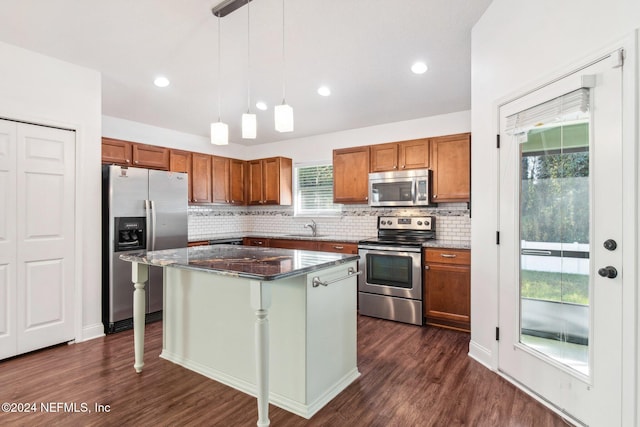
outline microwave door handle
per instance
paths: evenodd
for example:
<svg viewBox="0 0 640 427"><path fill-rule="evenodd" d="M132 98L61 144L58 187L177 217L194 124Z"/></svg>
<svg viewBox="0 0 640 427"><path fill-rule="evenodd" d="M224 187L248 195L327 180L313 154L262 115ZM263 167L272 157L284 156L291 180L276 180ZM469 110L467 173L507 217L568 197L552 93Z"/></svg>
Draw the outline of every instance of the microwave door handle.
<svg viewBox="0 0 640 427"><path fill-rule="evenodd" d="M417 190L418 180L413 180L412 182L411 191L411 195L412 201L415 205L417 201Z"/></svg>

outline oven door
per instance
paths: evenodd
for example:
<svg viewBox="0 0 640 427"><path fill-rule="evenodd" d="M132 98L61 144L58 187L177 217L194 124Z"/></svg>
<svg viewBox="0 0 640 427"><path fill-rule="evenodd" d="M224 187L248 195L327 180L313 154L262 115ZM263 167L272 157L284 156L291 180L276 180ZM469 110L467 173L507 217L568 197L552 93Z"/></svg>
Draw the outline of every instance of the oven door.
<svg viewBox="0 0 640 427"><path fill-rule="evenodd" d="M363 273L359 278L359 292L382 295L418 300L422 300L421 248L374 248L361 246L359 250L361 268Z"/></svg>

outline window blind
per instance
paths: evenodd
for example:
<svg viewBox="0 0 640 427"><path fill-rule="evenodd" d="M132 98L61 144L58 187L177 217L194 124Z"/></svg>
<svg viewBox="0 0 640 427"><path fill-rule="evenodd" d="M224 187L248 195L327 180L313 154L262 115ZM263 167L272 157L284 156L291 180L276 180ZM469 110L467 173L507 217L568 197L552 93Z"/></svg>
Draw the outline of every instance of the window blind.
<svg viewBox="0 0 640 427"><path fill-rule="evenodd" d="M295 190L296 194L295 209L295 214L328 214L340 212L341 205L333 203L333 165L317 165L296 167L295 172Z"/></svg>
<svg viewBox="0 0 640 427"><path fill-rule="evenodd" d="M507 117L506 132L513 135L525 133L534 128L538 128L566 122L580 122L588 119L589 103L589 89L583 88L579 89Z"/></svg>

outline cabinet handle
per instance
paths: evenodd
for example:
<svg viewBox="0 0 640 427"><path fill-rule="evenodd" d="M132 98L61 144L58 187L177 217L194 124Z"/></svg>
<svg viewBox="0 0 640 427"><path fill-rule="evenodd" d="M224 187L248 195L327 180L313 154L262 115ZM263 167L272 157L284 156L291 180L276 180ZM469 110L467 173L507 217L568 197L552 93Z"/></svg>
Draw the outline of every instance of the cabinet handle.
<svg viewBox="0 0 640 427"><path fill-rule="evenodd" d="M197 199L194 198L193 201L196 202L197 202Z"/></svg>
<svg viewBox="0 0 640 427"><path fill-rule="evenodd" d="M344 249L344 246L333 246L334 249L340 250Z"/></svg>
<svg viewBox="0 0 640 427"><path fill-rule="evenodd" d="M437 198L437 194L435 194L431 196L433 197L431 198L436 199Z"/></svg>
<svg viewBox="0 0 640 427"><path fill-rule="evenodd" d="M127 164L130 163L130 159L126 159L126 162Z"/></svg>
<svg viewBox="0 0 640 427"><path fill-rule="evenodd" d="M367 196L363 199L366 201L368 201L368 196Z"/></svg>
<svg viewBox="0 0 640 427"><path fill-rule="evenodd" d="M133 162L136 164L137 164L140 162L137 160Z"/></svg>
<svg viewBox="0 0 640 427"><path fill-rule="evenodd" d="M262 241L261 241L254 242L258 245L262 245L264 243Z"/></svg>
<svg viewBox="0 0 640 427"><path fill-rule="evenodd" d="M405 169L406 167L406 165L402 165L402 169Z"/></svg>
<svg viewBox="0 0 640 427"><path fill-rule="evenodd" d="M429 266L427 265L426 264L424 268L426 269L424 270L427 270L429 269Z"/></svg>
<svg viewBox="0 0 640 427"><path fill-rule="evenodd" d="M441 257L448 258L455 258L458 256L455 254L441 254Z"/></svg>

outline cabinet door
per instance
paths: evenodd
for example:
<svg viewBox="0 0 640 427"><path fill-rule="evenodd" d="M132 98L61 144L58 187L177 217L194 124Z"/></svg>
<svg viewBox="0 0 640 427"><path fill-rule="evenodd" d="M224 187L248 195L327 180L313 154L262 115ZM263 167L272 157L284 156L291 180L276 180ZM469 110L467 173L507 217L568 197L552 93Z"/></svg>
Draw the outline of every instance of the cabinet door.
<svg viewBox="0 0 640 427"><path fill-rule="evenodd" d="M236 205L244 205L246 202L246 176L247 162L236 159L230 159L229 187L230 197L230 203Z"/></svg>
<svg viewBox="0 0 640 427"><path fill-rule="evenodd" d="M333 152L334 192L334 203L368 203L368 186L369 160L369 146L359 147L335 150Z"/></svg>
<svg viewBox="0 0 640 427"><path fill-rule="evenodd" d="M430 165L429 139L420 139L405 141L398 143L398 167L400 170L411 169L417 169L428 168Z"/></svg>
<svg viewBox="0 0 640 427"><path fill-rule="evenodd" d="M429 264L425 276L426 291L425 315L427 323L444 321L445 326L449 321L452 326L458 326L462 329L467 329L470 322L470 267L466 265Z"/></svg>
<svg viewBox="0 0 640 427"><path fill-rule="evenodd" d="M230 172L230 159L224 157L212 156L212 201L215 203L230 203L230 188L229 184Z"/></svg>
<svg viewBox="0 0 640 427"><path fill-rule="evenodd" d="M212 202L211 179L212 173L211 156L206 154L196 153L192 153L192 184L193 202L201 203Z"/></svg>
<svg viewBox="0 0 640 427"><path fill-rule="evenodd" d="M263 164L261 160L252 160L248 162L247 182L248 192L248 204L253 205L264 204L263 188L262 181L263 174L262 169Z"/></svg>
<svg viewBox="0 0 640 427"><path fill-rule="evenodd" d="M102 164L114 164L124 166L131 166L132 160L132 143L127 141L118 140L109 138L102 138Z"/></svg>
<svg viewBox="0 0 640 427"><path fill-rule="evenodd" d="M191 167L192 163L191 158L191 152L179 150L170 150L170 157L169 170L173 172L183 172L188 174L188 200L191 201L193 200L192 187L192 174Z"/></svg>
<svg viewBox="0 0 640 427"><path fill-rule="evenodd" d="M169 170L169 160L170 154L168 148L142 144L133 144L132 155L134 166L138 167L165 170Z"/></svg>
<svg viewBox="0 0 640 427"><path fill-rule="evenodd" d="M280 203L280 158L274 158L262 159L262 169L263 203L266 204L276 205Z"/></svg>
<svg viewBox="0 0 640 427"><path fill-rule="evenodd" d="M431 160L433 172L432 191L432 200L437 203L442 202L453 202L464 201L468 202L470 199L470 134L460 134L431 139Z"/></svg>
<svg viewBox="0 0 640 427"><path fill-rule="evenodd" d="M388 143L386 144L379 144L370 146L370 172L374 172L393 171L398 169L398 143Z"/></svg>

